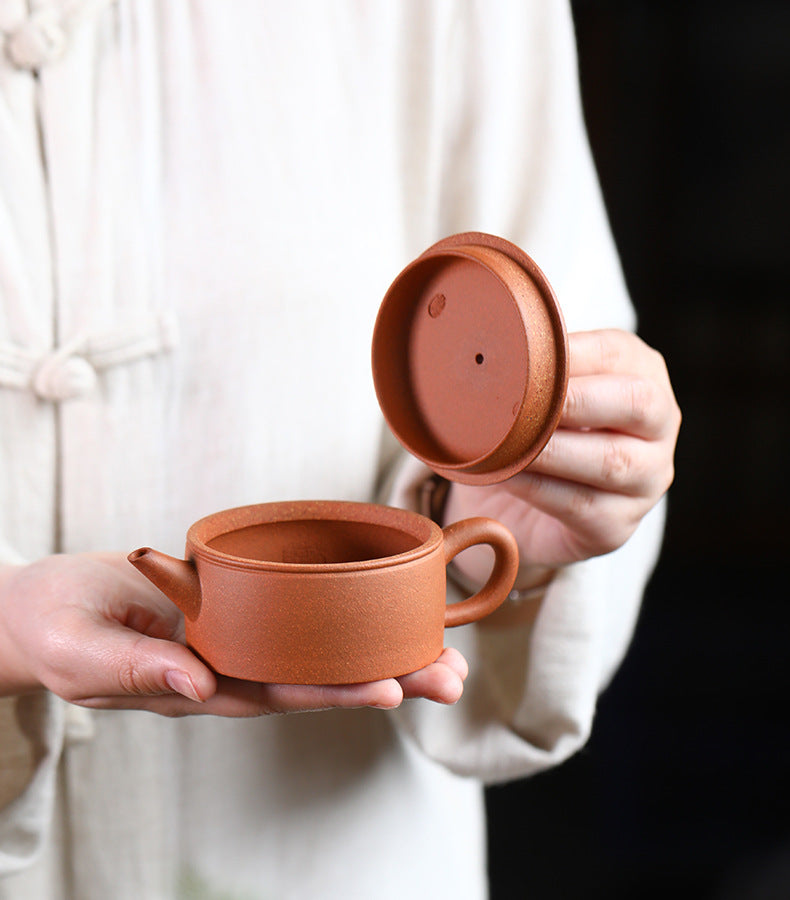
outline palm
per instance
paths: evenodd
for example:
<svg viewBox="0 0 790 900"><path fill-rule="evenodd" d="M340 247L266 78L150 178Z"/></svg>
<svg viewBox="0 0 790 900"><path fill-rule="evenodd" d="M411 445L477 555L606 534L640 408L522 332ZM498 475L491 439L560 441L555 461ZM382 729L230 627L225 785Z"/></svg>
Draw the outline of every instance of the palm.
<svg viewBox="0 0 790 900"><path fill-rule="evenodd" d="M469 487L462 485L454 485L448 505L448 521L472 515L481 515L496 519L506 526L515 536L519 545L523 563L550 566L559 566L581 559L584 555L581 545L581 538L557 518L498 486Z"/></svg>
<svg viewBox="0 0 790 900"><path fill-rule="evenodd" d="M94 708L145 709L169 715L205 714L247 716L338 707L372 706L392 709L405 698L422 697L441 703L453 703L460 698L468 665L459 653L449 648L433 663L410 675L366 684L334 686L254 684L216 676L183 644L183 618L171 602L130 566L123 554L85 554L76 556L58 555L18 569L0 584L0 696L46 687L70 702Z"/></svg>

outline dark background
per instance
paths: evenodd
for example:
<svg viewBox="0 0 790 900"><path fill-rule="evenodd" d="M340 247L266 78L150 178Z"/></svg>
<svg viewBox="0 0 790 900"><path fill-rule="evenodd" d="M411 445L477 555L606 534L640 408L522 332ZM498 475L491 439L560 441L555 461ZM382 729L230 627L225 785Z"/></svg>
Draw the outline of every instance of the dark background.
<svg viewBox="0 0 790 900"><path fill-rule="evenodd" d="M610 900L690 897L702 900L788 900L790 896L790 593L788 589L790 377L790 1L686 0L574 0L583 100L592 147L643 338L663 352L684 414L664 552L648 590L633 645L617 677L601 698L591 741L583 751L556 770L488 791L492 900Z"/></svg>

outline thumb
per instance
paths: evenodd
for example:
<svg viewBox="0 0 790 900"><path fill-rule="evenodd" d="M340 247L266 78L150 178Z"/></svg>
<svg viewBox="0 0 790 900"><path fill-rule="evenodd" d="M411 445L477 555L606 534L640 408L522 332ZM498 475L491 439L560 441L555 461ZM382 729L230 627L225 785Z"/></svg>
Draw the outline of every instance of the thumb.
<svg viewBox="0 0 790 900"><path fill-rule="evenodd" d="M117 622L111 620L100 623L80 650L82 661L79 674L75 673L73 688L65 699L88 705L105 705L102 699L177 693L191 700L204 701L216 693L217 683L214 673L183 645L175 641L142 634Z"/></svg>

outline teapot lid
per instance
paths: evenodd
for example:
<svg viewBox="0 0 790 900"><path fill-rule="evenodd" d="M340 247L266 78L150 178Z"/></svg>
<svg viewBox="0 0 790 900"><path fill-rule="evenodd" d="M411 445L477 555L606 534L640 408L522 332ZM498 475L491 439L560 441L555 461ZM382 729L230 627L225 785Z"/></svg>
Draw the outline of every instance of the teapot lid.
<svg viewBox="0 0 790 900"><path fill-rule="evenodd" d="M507 479L527 466L542 450L559 422L568 382L568 342L562 314L550 284L533 260L521 249L500 237L469 231L440 240L403 269L394 280L381 303L373 333L372 352L373 378L379 404L390 429L403 446L444 478L470 484L489 484Z"/></svg>

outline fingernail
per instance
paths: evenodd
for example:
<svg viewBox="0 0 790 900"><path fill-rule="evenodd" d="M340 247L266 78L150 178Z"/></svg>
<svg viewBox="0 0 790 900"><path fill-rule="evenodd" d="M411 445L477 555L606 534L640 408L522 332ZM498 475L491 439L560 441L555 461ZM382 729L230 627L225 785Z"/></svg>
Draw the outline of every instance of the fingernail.
<svg viewBox="0 0 790 900"><path fill-rule="evenodd" d="M170 670L165 673L165 681L171 689L187 698L198 702L202 701L189 675L185 672L178 670Z"/></svg>
<svg viewBox="0 0 790 900"><path fill-rule="evenodd" d="M383 710L392 710L398 708L402 704L403 700L399 700L395 702L379 702L370 704L371 708Z"/></svg>

